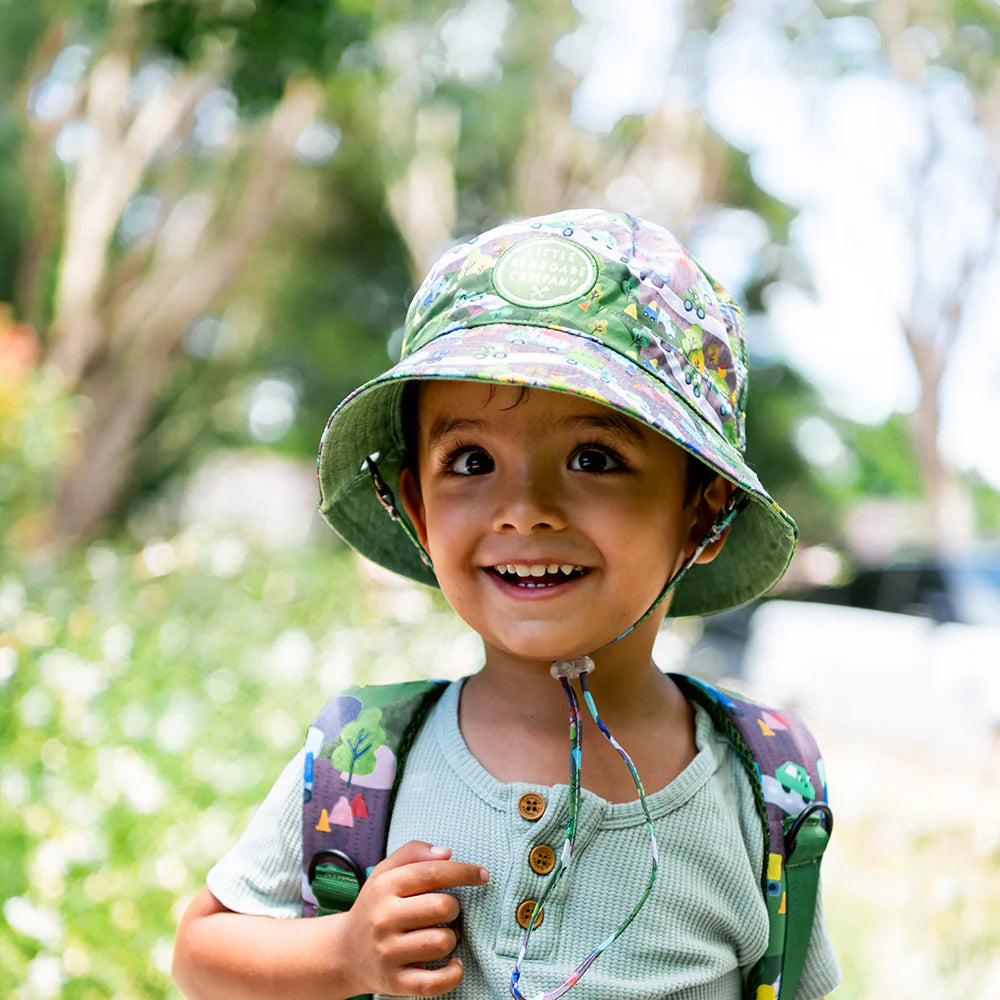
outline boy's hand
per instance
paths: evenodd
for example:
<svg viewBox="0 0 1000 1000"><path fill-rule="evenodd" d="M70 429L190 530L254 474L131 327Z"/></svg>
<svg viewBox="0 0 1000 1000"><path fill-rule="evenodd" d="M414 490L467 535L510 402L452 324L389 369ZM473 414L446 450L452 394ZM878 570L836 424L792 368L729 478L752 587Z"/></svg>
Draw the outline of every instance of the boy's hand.
<svg viewBox="0 0 1000 1000"><path fill-rule="evenodd" d="M432 846L422 841L409 841L375 867L350 910L341 916L347 923L345 936L354 947L359 993L380 993L411 996L436 996L455 989L463 977L461 961L453 956L442 969L427 970L425 963L448 956L456 947L457 935L450 927L440 926L455 920L461 909L455 896L437 890L485 884L489 872L477 865L450 861L450 848Z"/></svg>

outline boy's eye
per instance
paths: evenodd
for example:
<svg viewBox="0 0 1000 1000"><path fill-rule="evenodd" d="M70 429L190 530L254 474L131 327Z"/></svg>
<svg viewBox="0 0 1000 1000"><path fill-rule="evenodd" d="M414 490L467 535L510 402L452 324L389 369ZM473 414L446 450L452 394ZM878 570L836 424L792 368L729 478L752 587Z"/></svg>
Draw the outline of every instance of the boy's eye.
<svg viewBox="0 0 1000 1000"><path fill-rule="evenodd" d="M448 472L458 475L469 476L481 475L493 471L494 465L493 459L485 452L479 449L466 449L450 456L447 461Z"/></svg>
<svg viewBox="0 0 1000 1000"><path fill-rule="evenodd" d="M570 470L599 473L614 471L622 467L622 463L610 450L593 446L586 446L579 448L572 456L569 464Z"/></svg>

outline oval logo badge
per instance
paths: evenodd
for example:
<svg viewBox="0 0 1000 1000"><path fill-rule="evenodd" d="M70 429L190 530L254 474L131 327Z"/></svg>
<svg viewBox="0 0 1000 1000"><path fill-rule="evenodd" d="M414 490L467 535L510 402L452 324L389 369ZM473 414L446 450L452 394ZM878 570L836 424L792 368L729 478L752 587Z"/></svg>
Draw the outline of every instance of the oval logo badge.
<svg viewBox="0 0 1000 1000"><path fill-rule="evenodd" d="M590 252L576 243L565 239L540 237L519 243L502 254L493 272L493 286L497 293L512 304L537 308L565 304L585 295L592 289L597 279L597 261Z"/></svg>

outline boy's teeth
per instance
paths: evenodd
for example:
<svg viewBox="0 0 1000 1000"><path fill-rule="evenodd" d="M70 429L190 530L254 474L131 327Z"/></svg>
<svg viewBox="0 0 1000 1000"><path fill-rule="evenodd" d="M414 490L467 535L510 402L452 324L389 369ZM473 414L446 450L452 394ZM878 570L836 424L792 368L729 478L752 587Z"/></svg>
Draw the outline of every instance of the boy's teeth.
<svg viewBox="0 0 1000 1000"><path fill-rule="evenodd" d="M499 574L515 575L521 578L534 577L539 577L561 573L568 576L576 572L583 572L584 567L571 564L508 564L497 564L494 568Z"/></svg>

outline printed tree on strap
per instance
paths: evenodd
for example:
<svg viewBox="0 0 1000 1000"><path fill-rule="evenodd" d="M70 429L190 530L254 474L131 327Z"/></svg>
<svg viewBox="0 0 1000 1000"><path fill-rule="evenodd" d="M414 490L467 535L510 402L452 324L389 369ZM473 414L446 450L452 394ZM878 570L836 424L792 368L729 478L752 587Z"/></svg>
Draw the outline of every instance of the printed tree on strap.
<svg viewBox="0 0 1000 1000"><path fill-rule="evenodd" d="M375 751L385 743L386 733L378 724L382 714L380 708L370 708L362 711L356 719L346 724L341 731L339 744L331 753L330 760L334 767L348 775L347 786L350 787L354 774L365 775L373 773L377 764Z"/></svg>

